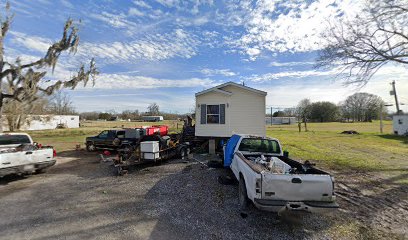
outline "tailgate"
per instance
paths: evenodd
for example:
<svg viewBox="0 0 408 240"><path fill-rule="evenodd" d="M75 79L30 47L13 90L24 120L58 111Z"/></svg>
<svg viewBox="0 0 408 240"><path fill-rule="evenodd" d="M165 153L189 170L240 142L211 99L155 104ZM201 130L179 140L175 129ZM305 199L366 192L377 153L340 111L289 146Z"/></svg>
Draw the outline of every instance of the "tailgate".
<svg viewBox="0 0 408 240"><path fill-rule="evenodd" d="M45 162L45 161L49 161L53 160L53 149L51 148L43 148L37 150L31 151L32 153L31 161L34 163Z"/></svg>
<svg viewBox="0 0 408 240"><path fill-rule="evenodd" d="M262 198L265 199L281 200L294 201L332 201L333 187L330 175L295 174L280 174L262 173Z"/></svg>

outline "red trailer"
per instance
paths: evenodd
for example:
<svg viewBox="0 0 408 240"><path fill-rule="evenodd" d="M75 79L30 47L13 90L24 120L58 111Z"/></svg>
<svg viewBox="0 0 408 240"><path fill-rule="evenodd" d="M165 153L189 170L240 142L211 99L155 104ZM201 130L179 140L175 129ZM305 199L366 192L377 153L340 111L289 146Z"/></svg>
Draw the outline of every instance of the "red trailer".
<svg viewBox="0 0 408 240"><path fill-rule="evenodd" d="M155 126L147 127L145 128L146 132L146 135L154 135L158 133L159 133L160 136L164 136L168 135L168 126L164 125L157 125Z"/></svg>

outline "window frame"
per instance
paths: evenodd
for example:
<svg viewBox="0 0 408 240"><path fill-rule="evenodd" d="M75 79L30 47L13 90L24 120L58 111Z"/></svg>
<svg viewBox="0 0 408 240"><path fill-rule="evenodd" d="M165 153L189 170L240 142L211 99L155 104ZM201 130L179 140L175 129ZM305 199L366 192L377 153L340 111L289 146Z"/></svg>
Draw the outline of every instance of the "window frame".
<svg viewBox="0 0 408 240"><path fill-rule="evenodd" d="M222 104L207 104L206 107L206 124L222 124L220 123L221 121L221 107L220 105ZM217 106L218 108L218 112L217 114L211 113L207 113L209 112L208 110L209 106ZM214 123L215 122L209 122L208 116L218 116L218 122Z"/></svg>

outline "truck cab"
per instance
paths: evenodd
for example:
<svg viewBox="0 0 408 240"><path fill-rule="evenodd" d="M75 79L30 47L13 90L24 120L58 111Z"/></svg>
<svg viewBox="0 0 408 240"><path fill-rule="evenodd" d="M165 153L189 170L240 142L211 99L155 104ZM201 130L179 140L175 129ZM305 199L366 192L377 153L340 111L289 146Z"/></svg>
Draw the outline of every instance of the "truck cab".
<svg viewBox="0 0 408 240"><path fill-rule="evenodd" d="M109 130L105 130L95 136L89 137L86 138L86 149L89 151L94 151L98 149L112 149L114 150L118 148L123 144L127 144L131 145L136 143L146 133L145 129L139 128L128 128L130 129Z"/></svg>
<svg viewBox="0 0 408 240"><path fill-rule="evenodd" d="M302 163L284 156L280 142L275 138L247 135L242 135L236 134L231 137L226 146L224 152L224 166L230 168L239 182L239 199L241 207L243 210L251 201L258 209L280 213L284 211L325 212L334 210L338 208L334 191L334 178L329 174L316 168L308 162Z"/></svg>

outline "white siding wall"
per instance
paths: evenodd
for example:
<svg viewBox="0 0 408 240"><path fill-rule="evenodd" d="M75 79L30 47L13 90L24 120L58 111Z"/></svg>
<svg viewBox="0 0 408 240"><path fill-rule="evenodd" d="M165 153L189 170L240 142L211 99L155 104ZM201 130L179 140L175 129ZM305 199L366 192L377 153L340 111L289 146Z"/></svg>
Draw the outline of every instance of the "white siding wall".
<svg viewBox="0 0 408 240"><path fill-rule="evenodd" d="M265 96L237 87L229 85L221 89L232 93L231 96L216 92L209 92L196 97L196 136L217 137L230 137L233 133L252 134L264 136L266 135L265 124ZM227 104L225 111L225 124L200 124L201 114L201 109L197 107L197 104L205 104L209 105L214 104Z"/></svg>
<svg viewBox="0 0 408 240"><path fill-rule="evenodd" d="M408 134L408 115L394 115L393 118L393 129L395 133L399 135L403 135Z"/></svg>
<svg viewBox="0 0 408 240"><path fill-rule="evenodd" d="M37 116L28 116L26 122L22 125L20 130L38 130L55 129L59 123L65 124L69 128L79 128L79 116L73 115L39 115ZM3 131L9 131L7 119L3 118Z"/></svg>

